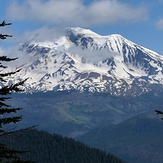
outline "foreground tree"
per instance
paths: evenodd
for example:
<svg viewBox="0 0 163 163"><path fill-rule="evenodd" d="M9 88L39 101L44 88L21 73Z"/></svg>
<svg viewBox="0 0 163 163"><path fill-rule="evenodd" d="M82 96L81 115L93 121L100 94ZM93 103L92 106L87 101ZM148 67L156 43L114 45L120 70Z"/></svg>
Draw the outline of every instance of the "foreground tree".
<svg viewBox="0 0 163 163"><path fill-rule="evenodd" d="M7 62L10 62L15 60L18 58L10 58L4 55L5 56L1 55L3 56L0 56L0 137L3 136L15 133L15 132L19 132L20 130L15 131L17 130L12 129L11 124L14 123L14 124L20 121L21 121L22 117L20 116L14 116L16 112L20 110L23 108L13 108L9 105L7 104L7 100L11 99L8 96L8 95L14 92L18 92L23 91L20 89L20 85L21 86L24 84L25 80L20 82L9 84L8 79L9 81L9 77L14 77L12 76L21 70L10 71L6 71L7 66L5 66L6 61ZM28 161L24 161L20 159L20 155L25 152L21 151L19 151L12 149L8 148L5 144L1 144L0 142L0 162L6 162L11 163L9 162L17 163L26 162L30 162ZM0 39L4 40L5 39L8 37L12 37L11 35L5 34L0 34ZM11 23L6 23L4 20L1 24L0 22L0 27L3 27L7 25L11 25Z"/></svg>

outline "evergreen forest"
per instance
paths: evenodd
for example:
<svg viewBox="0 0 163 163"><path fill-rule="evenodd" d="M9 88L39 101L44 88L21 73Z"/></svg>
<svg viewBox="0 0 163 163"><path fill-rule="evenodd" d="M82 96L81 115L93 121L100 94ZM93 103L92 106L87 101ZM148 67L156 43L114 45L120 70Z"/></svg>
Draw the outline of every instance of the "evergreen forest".
<svg viewBox="0 0 163 163"><path fill-rule="evenodd" d="M92 148L71 138L64 137L56 134L53 134L53 135L43 131L33 130L35 129L30 129L24 131L15 133L11 135L7 135L0 137L0 143L2 142L8 145L11 149L13 148L19 151L26 151L25 153L20 156L24 160L31 160L31 162L42 163L124 163L122 160L112 155L98 149Z"/></svg>

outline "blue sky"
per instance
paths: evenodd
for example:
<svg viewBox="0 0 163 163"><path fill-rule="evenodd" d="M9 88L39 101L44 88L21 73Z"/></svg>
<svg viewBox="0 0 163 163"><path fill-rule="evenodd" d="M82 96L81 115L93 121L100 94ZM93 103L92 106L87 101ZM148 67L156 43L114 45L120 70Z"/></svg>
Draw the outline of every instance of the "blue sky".
<svg viewBox="0 0 163 163"><path fill-rule="evenodd" d="M136 43L153 50L159 53L163 54L163 0L0 0L0 20L3 21L4 19L8 22L13 22L12 26L0 29L0 33L4 32L13 34L14 37L7 40L7 45L15 45L19 43L24 39L29 36L32 31L37 31L38 29L45 28L45 29L71 27L79 27L88 28L99 34L104 35L115 34L113 33L119 34ZM6 42L1 42L1 46L5 46Z"/></svg>

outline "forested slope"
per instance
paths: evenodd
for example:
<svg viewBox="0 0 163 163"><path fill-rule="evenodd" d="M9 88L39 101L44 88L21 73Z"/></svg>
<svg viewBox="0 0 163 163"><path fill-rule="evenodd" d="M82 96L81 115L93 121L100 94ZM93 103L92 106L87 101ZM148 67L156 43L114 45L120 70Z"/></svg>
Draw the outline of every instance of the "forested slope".
<svg viewBox="0 0 163 163"><path fill-rule="evenodd" d="M27 160L31 160L38 163L91 163L122 163L123 161L110 154L108 154L104 152L94 148L91 148L85 145L70 138L66 138L59 135L52 135L48 133L42 131L32 130L29 130L25 131L3 137L0 138L0 141L4 141L3 142L8 144L11 148L13 147L19 150L29 151L31 152L24 153L22 157Z"/></svg>

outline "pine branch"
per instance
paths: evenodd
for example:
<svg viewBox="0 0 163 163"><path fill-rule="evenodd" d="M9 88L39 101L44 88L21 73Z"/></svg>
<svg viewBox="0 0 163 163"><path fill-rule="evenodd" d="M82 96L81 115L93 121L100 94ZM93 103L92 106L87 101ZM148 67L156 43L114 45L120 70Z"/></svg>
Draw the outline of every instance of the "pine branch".
<svg viewBox="0 0 163 163"><path fill-rule="evenodd" d="M24 91L18 87L21 86L22 86L27 79L24 80L19 82L15 84L11 84L9 87L8 85L1 88L0 90L0 94L3 95L11 94L13 92L19 92Z"/></svg>
<svg viewBox="0 0 163 163"><path fill-rule="evenodd" d="M4 79L0 77L0 82L6 82L6 80L4 80Z"/></svg>
<svg viewBox="0 0 163 163"><path fill-rule="evenodd" d="M0 126L1 126L5 124L15 123L19 122L22 118L21 116L15 116L15 117L1 118L0 121Z"/></svg>
<svg viewBox="0 0 163 163"><path fill-rule="evenodd" d="M9 107L11 106L7 104L6 105L5 100L11 99L11 97L0 97L0 108L5 107Z"/></svg>
<svg viewBox="0 0 163 163"><path fill-rule="evenodd" d="M3 69L7 68L7 66L5 66L0 63L0 68L4 68Z"/></svg>
<svg viewBox="0 0 163 163"><path fill-rule="evenodd" d="M0 97L0 101L4 101L12 98L10 97Z"/></svg>
<svg viewBox="0 0 163 163"><path fill-rule="evenodd" d="M4 73L0 73L0 78L7 77L5 76L10 76L19 72L20 72L21 69L18 69L18 70L11 72Z"/></svg>
<svg viewBox="0 0 163 163"><path fill-rule="evenodd" d="M163 114L163 112L159 110L155 110L156 113L159 114Z"/></svg>
<svg viewBox="0 0 163 163"><path fill-rule="evenodd" d="M4 34L0 34L0 39L4 39L3 40L8 38L6 37L12 37L12 35Z"/></svg>
<svg viewBox="0 0 163 163"><path fill-rule="evenodd" d="M8 113L15 113L23 108L3 108L1 109L0 110L0 115L2 115Z"/></svg>
<svg viewBox="0 0 163 163"><path fill-rule="evenodd" d="M10 107L10 105L5 104L7 103L1 102L0 103L0 108L5 107Z"/></svg>
<svg viewBox="0 0 163 163"><path fill-rule="evenodd" d="M163 115L163 111L157 110L155 110L156 113L162 115ZM162 120L163 120L162 116L161 119Z"/></svg>
<svg viewBox="0 0 163 163"><path fill-rule="evenodd" d="M0 56L0 61L10 62L11 61L18 59L17 57L15 58L10 58L6 56Z"/></svg>
<svg viewBox="0 0 163 163"><path fill-rule="evenodd" d="M1 129L0 129L0 133L4 133L5 131ZM1 127L0 127L1 128ZM1 135L1 134L0 134Z"/></svg>
<svg viewBox="0 0 163 163"><path fill-rule="evenodd" d="M3 20L1 24L0 22L0 26L2 27L7 25L11 25L13 23L6 23L5 19L4 22Z"/></svg>

